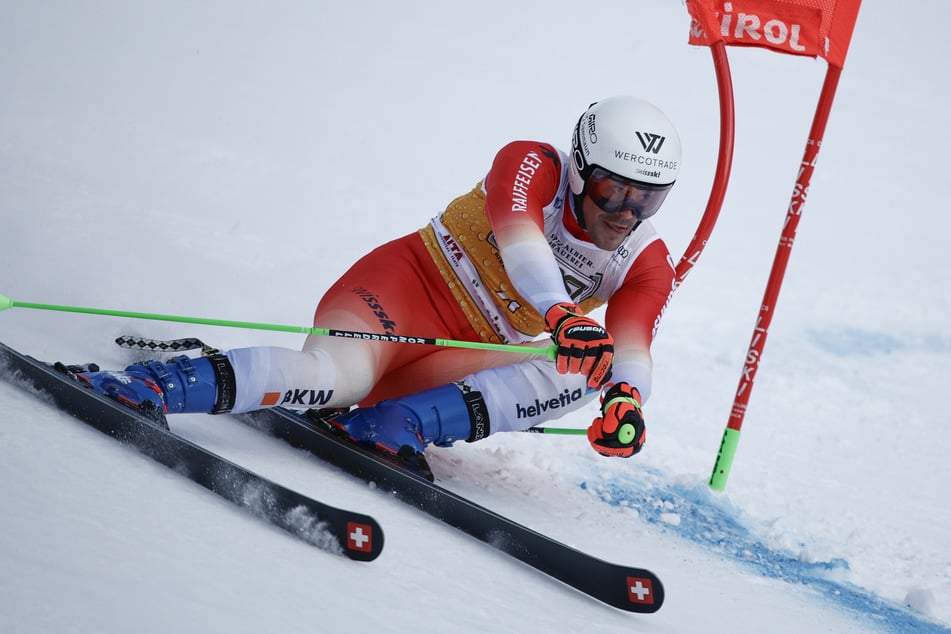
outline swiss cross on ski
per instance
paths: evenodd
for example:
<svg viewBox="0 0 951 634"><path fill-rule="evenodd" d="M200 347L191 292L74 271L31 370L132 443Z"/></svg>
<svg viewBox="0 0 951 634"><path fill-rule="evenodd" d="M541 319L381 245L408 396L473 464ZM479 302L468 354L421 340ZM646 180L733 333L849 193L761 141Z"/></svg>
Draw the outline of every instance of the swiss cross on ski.
<svg viewBox="0 0 951 634"><path fill-rule="evenodd" d="M645 578L627 577L627 584L629 600L633 603L640 604L654 604L654 596L652 583L650 579Z"/></svg>
<svg viewBox="0 0 951 634"><path fill-rule="evenodd" d="M349 549L361 552L372 552L373 546L373 532L371 526L354 522L348 522L347 527L347 534L348 540L347 544Z"/></svg>

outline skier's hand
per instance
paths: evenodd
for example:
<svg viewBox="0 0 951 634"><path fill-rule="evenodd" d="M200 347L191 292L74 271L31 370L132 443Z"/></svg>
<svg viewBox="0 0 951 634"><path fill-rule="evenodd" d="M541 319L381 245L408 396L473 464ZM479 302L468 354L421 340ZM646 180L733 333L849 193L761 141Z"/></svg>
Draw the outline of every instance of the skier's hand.
<svg viewBox="0 0 951 634"><path fill-rule="evenodd" d="M581 374L587 377L587 385L596 390L609 378L614 354L613 338L603 327L594 320L584 315L578 306L566 302L553 305L547 312L545 317L546 325L557 347L556 366L559 373L564 374L568 373Z"/></svg>
<svg viewBox="0 0 951 634"><path fill-rule="evenodd" d="M641 412L640 395L636 388L622 382L611 387L602 397L602 416L595 419L587 431L588 440L596 451L606 456L629 457L639 452L645 442L646 432L644 420Z"/></svg>

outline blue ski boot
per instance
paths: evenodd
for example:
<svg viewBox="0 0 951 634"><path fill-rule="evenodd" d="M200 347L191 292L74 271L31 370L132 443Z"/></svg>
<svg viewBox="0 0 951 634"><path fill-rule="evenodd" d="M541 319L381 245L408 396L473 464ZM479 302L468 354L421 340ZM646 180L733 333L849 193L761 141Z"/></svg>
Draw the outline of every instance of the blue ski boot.
<svg viewBox="0 0 951 634"><path fill-rule="evenodd" d="M407 396L382 401L371 407L356 409L328 421L332 426L345 433L355 442L371 446L398 457L400 463L432 480L432 474L424 457L424 447L429 444L447 447L460 440L471 442L484 438L490 434L488 414L481 393L456 384L447 384L442 386Z"/></svg>
<svg viewBox="0 0 951 634"><path fill-rule="evenodd" d="M88 371L72 372L74 376L97 392L132 407L145 410L153 409L162 413L226 413L233 407L235 395L235 381L233 369L226 356L217 354L212 356L192 359L184 355L171 358L167 364L154 360L130 365L123 371L91 371L99 368L89 367Z"/></svg>

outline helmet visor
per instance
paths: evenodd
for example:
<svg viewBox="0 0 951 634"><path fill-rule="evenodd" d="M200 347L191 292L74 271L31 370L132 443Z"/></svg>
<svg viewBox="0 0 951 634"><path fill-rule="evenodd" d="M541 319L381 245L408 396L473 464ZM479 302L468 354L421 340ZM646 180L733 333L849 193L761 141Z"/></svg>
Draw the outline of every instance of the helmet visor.
<svg viewBox="0 0 951 634"><path fill-rule="evenodd" d="M657 212L674 183L663 185L650 184L623 177L596 166L585 184L585 194L603 211L609 213L619 213L629 209L638 220L643 220L652 216Z"/></svg>

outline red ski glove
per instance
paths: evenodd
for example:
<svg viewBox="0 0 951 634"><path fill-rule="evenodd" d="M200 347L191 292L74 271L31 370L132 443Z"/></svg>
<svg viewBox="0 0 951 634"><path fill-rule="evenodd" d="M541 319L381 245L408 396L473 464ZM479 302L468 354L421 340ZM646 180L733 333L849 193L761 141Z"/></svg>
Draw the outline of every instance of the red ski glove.
<svg viewBox="0 0 951 634"><path fill-rule="evenodd" d="M602 397L602 416L595 419L587 431L588 440L596 451L605 456L630 457L641 450L646 438L645 422L641 413L640 395L637 389L623 382L611 387Z"/></svg>
<svg viewBox="0 0 951 634"><path fill-rule="evenodd" d="M586 317L576 305L565 302L552 306L547 312L545 317L546 325L557 347L556 366L559 373L564 374L568 373L581 374L587 377L587 385L596 390L609 378L614 354L613 338L603 327L590 317Z"/></svg>

